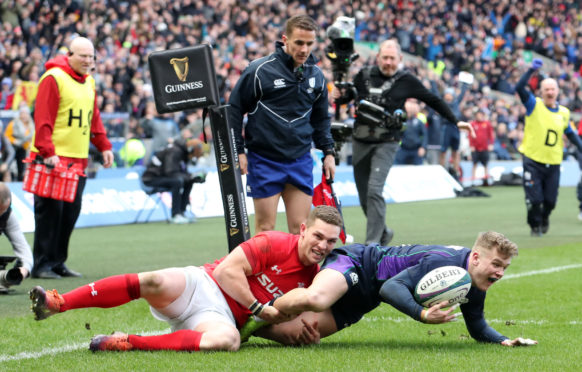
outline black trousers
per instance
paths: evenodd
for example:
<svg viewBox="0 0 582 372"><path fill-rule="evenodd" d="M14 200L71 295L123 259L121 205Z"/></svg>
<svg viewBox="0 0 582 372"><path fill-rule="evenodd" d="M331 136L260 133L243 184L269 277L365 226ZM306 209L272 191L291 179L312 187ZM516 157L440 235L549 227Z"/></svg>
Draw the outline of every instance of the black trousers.
<svg viewBox="0 0 582 372"><path fill-rule="evenodd" d="M25 170L25 163L22 161L25 160L27 156L27 150L26 150L22 147L18 146L14 146L15 152L15 157L17 169L17 175L16 179L19 181L23 181Z"/></svg>
<svg viewBox="0 0 582 372"><path fill-rule="evenodd" d="M560 176L560 164L554 165L539 163L523 155L523 169L524 173L523 182L528 213L527 220L528 224L533 228L547 224L550 215L555 206L557 201Z"/></svg>
<svg viewBox="0 0 582 372"><path fill-rule="evenodd" d="M176 216L178 214L183 214L190 202L189 198L194 182L187 174L171 177L160 177L144 181L144 184L151 187L162 188L171 191L172 197L172 216Z"/></svg>
<svg viewBox="0 0 582 372"><path fill-rule="evenodd" d="M35 228L33 254L34 256L34 262L33 273L50 270L61 267L68 258L69 241L77 220L81 212L82 200L82 196L86 182L86 177L80 177L76 195L72 203L34 195Z"/></svg>

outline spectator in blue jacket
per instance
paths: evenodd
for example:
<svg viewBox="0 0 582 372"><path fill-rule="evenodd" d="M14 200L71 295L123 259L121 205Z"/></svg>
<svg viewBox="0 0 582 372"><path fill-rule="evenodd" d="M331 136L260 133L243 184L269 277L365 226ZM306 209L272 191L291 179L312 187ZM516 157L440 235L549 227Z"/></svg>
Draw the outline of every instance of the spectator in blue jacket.
<svg viewBox="0 0 582 372"><path fill-rule="evenodd" d="M312 160L310 153L312 142L325 153L323 165L327 179L333 178L335 173L334 144L330 130L330 116L328 112L328 97L326 81L311 52L315 46L317 25L311 17L304 15L292 16L287 22L281 42L276 42L276 51L269 55L252 61L242 74L231 94L229 119L234 131L241 172L247 175L247 194L253 198L255 213L255 233L274 229L278 204L281 196L285 205L289 233L299 234L300 224L305 221L310 211L313 191ZM246 126L243 121L246 113Z"/></svg>
<svg viewBox="0 0 582 372"><path fill-rule="evenodd" d="M448 163L446 157L448 148L451 149L452 164L450 165L449 172L456 178L458 178L458 172L460 165L460 156L459 152L460 142L460 135L459 130L456 125L442 125L441 151L439 160L441 165L446 168ZM456 117L461 117L460 112L460 105L470 85L461 82L461 90L458 95L455 96L455 90L452 88L447 88L444 93L443 97L444 101L448 104L451 110ZM445 124L447 124L445 119Z"/></svg>
<svg viewBox="0 0 582 372"><path fill-rule="evenodd" d="M396 153L395 164L422 165L427 146L427 129L424 123L418 118L418 114L420 111L420 106L418 100L414 98L408 98L405 104L405 108L407 115L406 128L403 133L401 140L400 147Z"/></svg>

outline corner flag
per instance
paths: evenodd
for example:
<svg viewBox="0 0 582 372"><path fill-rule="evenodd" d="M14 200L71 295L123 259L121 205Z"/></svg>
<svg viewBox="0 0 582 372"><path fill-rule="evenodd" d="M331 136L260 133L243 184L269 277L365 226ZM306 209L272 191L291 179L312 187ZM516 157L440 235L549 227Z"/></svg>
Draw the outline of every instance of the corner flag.
<svg viewBox="0 0 582 372"><path fill-rule="evenodd" d="M325 171L322 175L322 180L320 184L315 187L312 199L313 206L325 205L332 206L338 209L343 221L343 215L341 209L341 203L334 192L332 186L333 180L327 180L325 176ZM340 236L339 236L343 243L347 242L346 241L346 236L345 225L342 225Z"/></svg>

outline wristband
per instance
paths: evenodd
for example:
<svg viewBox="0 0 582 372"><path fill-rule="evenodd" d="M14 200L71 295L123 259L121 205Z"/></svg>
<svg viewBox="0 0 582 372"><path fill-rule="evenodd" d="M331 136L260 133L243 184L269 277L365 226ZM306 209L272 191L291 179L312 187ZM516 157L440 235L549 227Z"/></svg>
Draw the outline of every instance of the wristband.
<svg viewBox="0 0 582 372"><path fill-rule="evenodd" d="M422 322L425 323L427 323L428 311L424 309L421 312L421 317L420 317Z"/></svg>
<svg viewBox="0 0 582 372"><path fill-rule="evenodd" d="M256 300L247 308L253 313L260 304L261 303L257 300Z"/></svg>
<svg viewBox="0 0 582 372"><path fill-rule="evenodd" d="M264 308L263 304L259 304L258 308L253 311L253 315L257 316L261 316L260 315L262 312Z"/></svg>
<svg viewBox="0 0 582 372"><path fill-rule="evenodd" d="M255 300L248 308L251 312L254 315L258 316L263 310L263 305L257 300Z"/></svg>
<svg viewBox="0 0 582 372"><path fill-rule="evenodd" d="M337 158L337 155L334 147L331 147L324 150L323 151L324 156L330 155L334 157L335 158Z"/></svg>

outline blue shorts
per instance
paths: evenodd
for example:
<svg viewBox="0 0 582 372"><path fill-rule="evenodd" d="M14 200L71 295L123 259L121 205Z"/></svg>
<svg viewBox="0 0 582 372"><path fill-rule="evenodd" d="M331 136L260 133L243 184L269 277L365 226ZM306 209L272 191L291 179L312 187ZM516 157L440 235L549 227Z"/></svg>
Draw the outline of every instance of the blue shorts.
<svg viewBox="0 0 582 372"><path fill-rule="evenodd" d="M449 147L454 151L458 151L460 143L460 134L458 129L456 125L445 125L442 129L441 146L441 152L446 152Z"/></svg>
<svg viewBox="0 0 582 372"><path fill-rule="evenodd" d="M290 184L296 187L307 195L313 195L313 160L309 152L297 159L285 161L276 161L265 157L250 151L247 154L248 163L247 184L247 195L254 198L264 198L272 196L282 192L286 184Z"/></svg>

